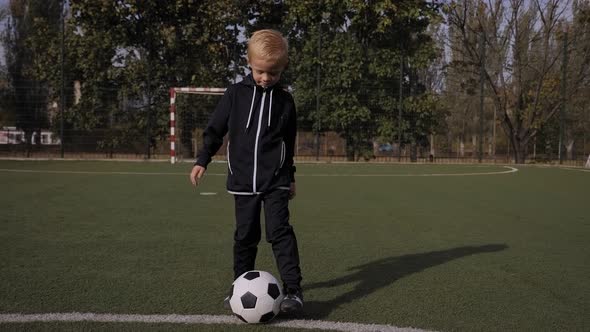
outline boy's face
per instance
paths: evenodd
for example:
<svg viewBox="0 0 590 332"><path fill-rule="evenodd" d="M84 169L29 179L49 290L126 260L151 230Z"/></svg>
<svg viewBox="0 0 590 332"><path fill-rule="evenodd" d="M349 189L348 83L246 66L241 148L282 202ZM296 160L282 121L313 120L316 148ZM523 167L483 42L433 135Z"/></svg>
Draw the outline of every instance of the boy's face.
<svg viewBox="0 0 590 332"><path fill-rule="evenodd" d="M252 74L253 78L257 85L267 88L273 86L279 81L285 66L282 64L271 61L266 60L260 57L252 56L249 60L249 64L252 70Z"/></svg>

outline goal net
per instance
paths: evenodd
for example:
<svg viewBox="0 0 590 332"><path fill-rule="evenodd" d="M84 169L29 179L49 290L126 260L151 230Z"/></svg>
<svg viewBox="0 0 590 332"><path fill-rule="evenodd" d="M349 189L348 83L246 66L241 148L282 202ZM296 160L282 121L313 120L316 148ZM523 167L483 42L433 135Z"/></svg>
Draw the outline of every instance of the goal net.
<svg viewBox="0 0 590 332"><path fill-rule="evenodd" d="M586 162L584 167L590 169L590 155L589 155Z"/></svg>
<svg viewBox="0 0 590 332"><path fill-rule="evenodd" d="M226 88L194 87L174 87L170 89L170 162L173 164L187 159L194 160L196 155L203 131L209 118L225 89Z"/></svg>

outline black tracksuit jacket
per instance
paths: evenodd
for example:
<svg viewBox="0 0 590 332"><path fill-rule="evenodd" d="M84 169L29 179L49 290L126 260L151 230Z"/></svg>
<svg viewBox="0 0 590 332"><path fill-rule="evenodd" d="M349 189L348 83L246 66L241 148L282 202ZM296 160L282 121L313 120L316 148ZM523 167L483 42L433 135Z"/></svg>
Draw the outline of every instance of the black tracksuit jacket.
<svg viewBox="0 0 590 332"><path fill-rule="evenodd" d="M227 189L230 193L240 195L257 195L277 189L288 190L294 179L295 168L293 160L296 134L296 113L294 101L290 93L278 86L263 88L256 85L250 74L244 80L228 87L213 113L203 134L203 145L197 155L196 165L207 167L212 157L223 144L223 137L228 133L227 157L228 167Z"/></svg>

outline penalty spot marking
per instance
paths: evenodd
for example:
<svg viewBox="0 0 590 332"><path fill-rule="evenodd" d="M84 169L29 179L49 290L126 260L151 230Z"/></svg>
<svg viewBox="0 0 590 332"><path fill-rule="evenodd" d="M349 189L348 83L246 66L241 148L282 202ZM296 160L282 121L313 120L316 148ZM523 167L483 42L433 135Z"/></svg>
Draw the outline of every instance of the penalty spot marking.
<svg viewBox="0 0 590 332"><path fill-rule="evenodd" d="M510 166L501 166L507 170L503 171L489 172L454 173L436 173L414 174L332 174L328 173L324 174L297 174L296 177L428 177L463 176L497 175L518 172L518 169ZM0 172L29 173L67 174L82 174L105 175L161 175L188 176L188 173L156 172L118 172L114 171L110 172L104 171L70 171L48 170L15 169L14 169L0 169ZM222 173L206 173L210 176L225 176L228 174Z"/></svg>
<svg viewBox="0 0 590 332"><path fill-rule="evenodd" d="M234 316L226 315L179 315L175 314L161 315L119 314L80 313L74 312L72 313L19 314L21 313L5 314L0 314L0 323L19 323L42 322L86 322L121 323L136 323L197 324L221 324L244 325L244 323ZM367 324L344 322L338 322L315 320L282 320L278 318L267 325L277 327L307 329L343 331L352 332L373 332L377 331L388 332L429 332L426 330L408 327L397 327L392 325L372 324Z"/></svg>
<svg viewBox="0 0 590 332"><path fill-rule="evenodd" d="M217 195L217 193L215 192L201 192L200 195L206 196L210 196Z"/></svg>

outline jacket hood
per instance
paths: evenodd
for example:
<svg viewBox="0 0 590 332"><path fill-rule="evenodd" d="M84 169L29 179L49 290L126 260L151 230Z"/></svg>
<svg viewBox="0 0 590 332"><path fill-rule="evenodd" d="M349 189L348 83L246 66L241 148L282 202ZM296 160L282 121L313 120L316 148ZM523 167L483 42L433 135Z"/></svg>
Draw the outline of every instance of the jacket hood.
<svg viewBox="0 0 590 332"><path fill-rule="evenodd" d="M240 83L241 84L243 84L247 86L256 86L256 84L253 78L252 74L248 74Z"/></svg>
<svg viewBox="0 0 590 332"><path fill-rule="evenodd" d="M247 86L258 87L262 89L262 87L256 84L251 73L250 73L240 82L239 83ZM268 88L267 89L267 90L271 90L277 88L281 89L283 87L282 86L281 82L277 82L276 84Z"/></svg>

